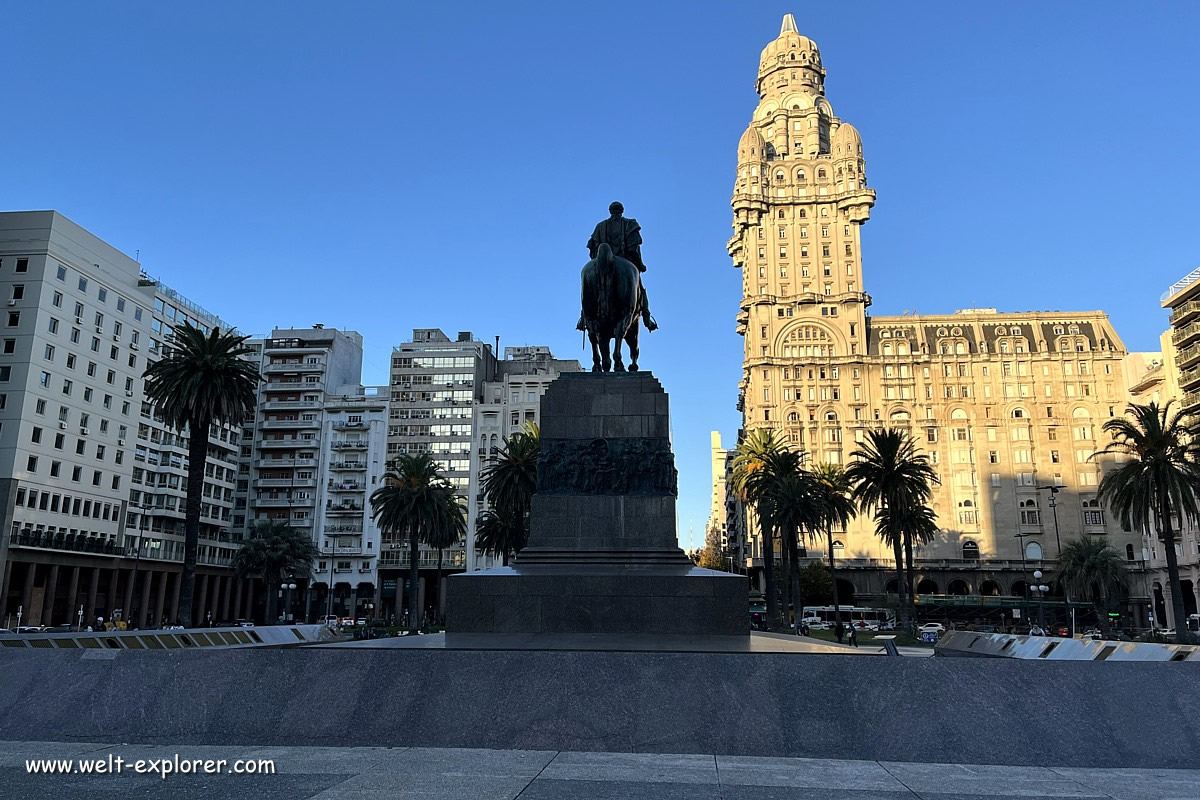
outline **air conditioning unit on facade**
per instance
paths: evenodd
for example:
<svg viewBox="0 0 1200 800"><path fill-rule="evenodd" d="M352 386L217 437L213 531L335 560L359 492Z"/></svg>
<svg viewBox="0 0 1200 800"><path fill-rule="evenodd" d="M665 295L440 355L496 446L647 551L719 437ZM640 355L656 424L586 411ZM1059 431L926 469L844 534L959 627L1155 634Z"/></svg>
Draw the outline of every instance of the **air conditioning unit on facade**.
<svg viewBox="0 0 1200 800"><path fill-rule="evenodd" d="M96 326L95 328L95 332L98 333L104 333L104 330L102 326Z"/></svg>
<svg viewBox="0 0 1200 800"><path fill-rule="evenodd" d="M16 306L17 302L15 299L10 299L8 302L8 306L11 307Z"/></svg>
<svg viewBox="0 0 1200 800"><path fill-rule="evenodd" d="M127 397L132 397L135 393L131 390L127 390L125 394L126 394Z"/></svg>
<svg viewBox="0 0 1200 800"><path fill-rule="evenodd" d="M137 350L139 349L139 345L135 342L129 344L129 346L131 350Z"/></svg>
<svg viewBox="0 0 1200 800"><path fill-rule="evenodd" d="M120 342L120 335L114 333L113 337L113 341L118 342Z"/></svg>
<svg viewBox="0 0 1200 800"><path fill-rule="evenodd" d="M120 438L119 440L118 438L118 444L119 446L123 446L126 444L126 440L124 438Z"/></svg>
<svg viewBox="0 0 1200 800"><path fill-rule="evenodd" d="M82 317L77 316L76 318L75 316L75 323L80 325L84 323Z"/></svg>
<svg viewBox="0 0 1200 800"><path fill-rule="evenodd" d="M83 435L88 435L89 433L89 429L87 428L80 428L80 434Z"/></svg>
<svg viewBox="0 0 1200 800"><path fill-rule="evenodd" d="M68 427L66 422L59 422L59 428L64 431Z"/></svg>

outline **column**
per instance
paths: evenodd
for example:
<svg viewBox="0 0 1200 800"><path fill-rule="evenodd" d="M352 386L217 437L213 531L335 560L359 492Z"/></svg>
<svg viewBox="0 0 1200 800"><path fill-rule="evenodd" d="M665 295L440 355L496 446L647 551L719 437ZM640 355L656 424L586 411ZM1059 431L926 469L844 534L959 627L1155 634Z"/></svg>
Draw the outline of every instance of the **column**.
<svg viewBox="0 0 1200 800"><path fill-rule="evenodd" d="M54 626L55 597L57 588L59 565L55 564L50 566L50 570L44 595L40 624L47 626Z"/></svg>
<svg viewBox="0 0 1200 800"><path fill-rule="evenodd" d="M226 578L220 574L212 577L212 583L209 603L213 621L216 622L221 619L220 610L220 603Z"/></svg>
<svg viewBox="0 0 1200 800"><path fill-rule="evenodd" d="M374 607L374 614L377 619L385 616L382 604L382 582L377 573L374 588L373 601Z"/></svg>
<svg viewBox="0 0 1200 800"><path fill-rule="evenodd" d="M413 611L417 615L416 620L419 625L423 620L426 606L426 578L422 576L418 580L418 597L417 608Z"/></svg>
<svg viewBox="0 0 1200 800"><path fill-rule="evenodd" d="M358 616L359 616L357 604L358 596L358 586L356 583L352 588L350 602L350 608L349 613L352 619L357 620Z"/></svg>
<svg viewBox="0 0 1200 800"><path fill-rule="evenodd" d="M154 606L152 618L150 622L150 627L155 628L161 627L164 614L164 609L166 601L166 586L169 573L165 571L158 572L156 601Z"/></svg>
<svg viewBox="0 0 1200 800"><path fill-rule="evenodd" d="M394 607L393 612L396 625L400 625L402 618L404 598L405 593L404 586L405 582L403 578L398 576L396 579L396 590L394 598Z"/></svg>
<svg viewBox="0 0 1200 800"><path fill-rule="evenodd" d="M67 620L69 624L78 625L80 620L79 613L80 599L78 595L79 589L80 568L77 566L72 568L68 595L67 596Z"/></svg>
<svg viewBox="0 0 1200 800"><path fill-rule="evenodd" d="M148 624L150 608L151 584L154 574L151 570L146 570L142 577L142 587L140 599L138 606L137 619L136 624L139 629L145 629Z"/></svg>
<svg viewBox="0 0 1200 800"><path fill-rule="evenodd" d="M257 580L253 577L248 579L247 583L246 618L253 620L255 605L255 593Z"/></svg>
<svg viewBox="0 0 1200 800"><path fill-rule="evenodd" d="M136 575L131 568L128 574L122 606L124 613L127 627L132 627L138 623L134 616L134 586Z"/></svg>
<svg viewBox="0 0 1200 800"><path fill-rule="evenodd" d="M232 621L230 614L230 604L232 587L235 582L235 578L231 575L225 577L224 582L221 605L220 609L221 613L221 617L223 621Z"/></svg>
<svg viewBox="0 0 1200 800"><path fill-rule="evenodd" d="M107 610L104 615L106 620L110 620L113 615L113 611L119 607L120 601L118 596L119 588L119 567L114 566L109 571L109 585L108 590L105 595L105 602Z"/></svg>
<svg viewBox="0 0 1200 800"><path fill-rule="evenodd" d="M243 596L245 588L244 582L241 578L237 578L235 582L234 595L234 600L233 619L243 619L242 610Z"/></svg>
<svg viewBox="0 0 1200 800"><path fill-rule="evenodd" d="M100 567L92 567L91 574L84 617L84 627L91 626L95 627L96 619L96 602L100 578Z"/></svg>
<svg viewBox="0 0 1200 800"><path fill-rule="evenodd" d="M197 579L198 588L193 605L193 619L182 623L186 626L190 627L194 624L202 626L206 623L206 602L208 598L208 589L210 580L210 576L206 575L200 576L198 574Z"/></svg>
<svg viewBox="0 0 1200 800"><path fill-rule="evenodd" d="M21 625L27 624L31 613L32 591L34 586L37 564L34 562L29 562L25 571L25 581L21 593L20 608L22 612L22 616Z"/></svg>
<svg viewBox="0 0 1200 800"><path fill-rule="evenodd" d="M183 621L179 620L179 606L182 581L182 572L177 573L168 573L171 579L173 586L171 597L169 624L181 624L186 626L191 624L191 620Z"/></svg>
<svg viewBox="0 0 1200 800"><path fill-rule="evenodd" d="M0 624L4 623L4 618L8 613L8 604L7 600L10 587L12 568L13 563L10 551L4 565L3 577L0 581Z"/></svg>

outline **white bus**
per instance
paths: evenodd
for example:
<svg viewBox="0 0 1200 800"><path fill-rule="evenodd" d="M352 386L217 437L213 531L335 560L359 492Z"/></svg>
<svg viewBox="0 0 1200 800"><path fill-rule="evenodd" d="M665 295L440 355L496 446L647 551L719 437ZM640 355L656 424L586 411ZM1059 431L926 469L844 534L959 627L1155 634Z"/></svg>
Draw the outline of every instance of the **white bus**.
<svg viewBox="0 0 1200 800"><path fill-rule="evenodd" d="M890 629L895 627L895 615L891 609L858 607L842 605L839 608L843 625L852 625L861 630L871 630ZM815 629L832 629L835 624L834 606L810 606L804 608L803 622Z"/></svg>

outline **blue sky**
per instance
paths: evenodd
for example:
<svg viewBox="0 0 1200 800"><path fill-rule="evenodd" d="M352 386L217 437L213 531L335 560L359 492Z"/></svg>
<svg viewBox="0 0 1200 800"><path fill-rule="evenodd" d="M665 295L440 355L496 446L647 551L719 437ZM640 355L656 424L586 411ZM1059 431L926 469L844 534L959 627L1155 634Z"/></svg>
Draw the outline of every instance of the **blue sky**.
<svg viewBox="0 0 1200 800"><path fill-rule="evenodd" d="M316 323L358 329L367 341L364 381L385 384L389 351L416 326L470 331L502 345L549 344L558 357L585 358L577 331L577 279L590 229L616 198L643 224L649 289L662 330L645 339L643 362L671 392L675 445L681 477L680 540L701 539L709 501L709 430L734 438L742 342L733 330L741 283L726 254L736 144L757 101L753 86L759 53L788 11L822 50L833 111L859 129L877 204L863 235L864 282L877 314L948 312L960 308L1106 310L1130 350L1154 349L1167 320L1156 300L1165 287L1197 265L1199 62L1193 49L1200 7L1193 3L803 3L791 2L426 3L394 2L22 3L6 7L0 60L5 114L0 126L0 210L55 208L131 255L139 249L145 270L250 332Z"/></svg>

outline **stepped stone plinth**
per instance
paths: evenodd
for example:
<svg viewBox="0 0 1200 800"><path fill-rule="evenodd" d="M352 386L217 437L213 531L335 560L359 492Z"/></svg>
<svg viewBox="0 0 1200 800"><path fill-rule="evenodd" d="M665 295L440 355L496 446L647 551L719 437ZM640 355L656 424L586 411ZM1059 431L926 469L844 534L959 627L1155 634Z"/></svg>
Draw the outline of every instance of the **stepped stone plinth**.
<svg viewBox="0 0 1200 800"><path fill-rule="evenodd" d="M541 451L527 547L515 558L513 566L450 576L447 597L447 633L451 637L456 633L535 633L748 635L747 578L695 567L677 544L675 511L677 475L670 446L668 397L652 374L641 372L625 374L567 373L550 385L541 404Z"/></svg>

